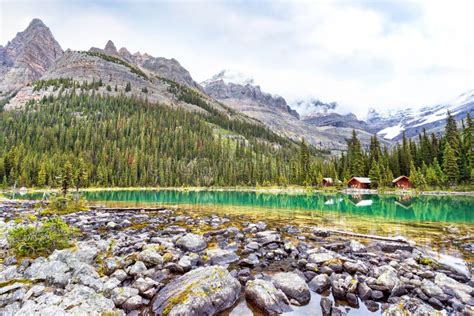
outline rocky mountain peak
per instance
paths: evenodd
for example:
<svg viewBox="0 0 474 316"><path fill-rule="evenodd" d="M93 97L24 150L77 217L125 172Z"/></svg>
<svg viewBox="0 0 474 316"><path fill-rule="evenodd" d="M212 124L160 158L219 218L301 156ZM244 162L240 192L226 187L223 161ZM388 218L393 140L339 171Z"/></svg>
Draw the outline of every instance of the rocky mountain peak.
<svg viewBox="0 0 474 316"><path fill-rule="evenodd" d="M26 30L25 31L36 28L46 27L46 26L41 19L37 18L34 18L30 23Z"/></svg>
<svg viewBox="0 0 474 316"><path fill-rule="evenodd" d="M131 62L133 59L133 57L131 53L124 47L123 47L119 49L118 53L121 57L129 62Z"/></svg>
<svg viewBox="0 0 474 316"><path fill-rule="evenodd" d="M22 85L30 81L38 78L47 71L47 70L53 63L57 59L63 54L63 50L59 44L55 39L49 28L39 19L33 19L25 30L16 34L16 35L2 50L1 56L2 72L4 74L0 80L0 87L8 90Z"/></svg>
<svg viewBox="0 0 474 316"><path fill-rule="evenodd" d="M118 53L116 47L112 41L110 40L109 39L105 46L104 51L106 53L110 55L118 55Z"/></svg>

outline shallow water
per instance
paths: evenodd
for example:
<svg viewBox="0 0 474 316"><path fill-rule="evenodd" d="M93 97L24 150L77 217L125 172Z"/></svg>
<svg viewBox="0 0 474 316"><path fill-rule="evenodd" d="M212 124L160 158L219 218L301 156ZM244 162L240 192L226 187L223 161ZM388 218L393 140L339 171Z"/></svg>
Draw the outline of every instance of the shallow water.
<svg viewBox="0 0 474 316"><path fill-rule="evenodd" d="M470 262L474 261L473 253L464 249L465 244L474 241L468 239L461 242L460 238L474 234L474 196L394 196L330 194L280 194L234 191L198 191L152 190L140 191L124 190L122 191L106 191L84 192L84 197L93 204L129 206L164 206L177 205L181 208L196 214L206 214L217 213L230 215L237 221L243 217L247 220L264 220L283 225L310 225L359 233L386 236L402 236L416 241L418 245L429 247L441 254L449 254ZM29 199L39 199L44 196L41 192L14 197Z"/></svg>
<svg viewBox="0 0 474 316"><path fill-rule="evenodd" d="M270 230L288 225L301 226L314 226L357 233L387 236L402 236L416 242L418 246L425 247L432 250L435 257L446 262L474 263L474 254L464 248L466 244L473 243L473 239L460 240L467 235L474 236L474 197L462 196L417 196L413 197L366 195L322 194L270 194L251 192L225 191L164 191L111 191L83 192L84 197L92 204L114 207L151 207L162 206L175 207L178 215L183 213L195 216L207 216L213 214L225 215L230 218L230 225L243 227L246 221L255 221L262 220L268 223ZM293 312L284 314L293 316L308 315L321 315L320 294L312 293L310 304L299 307L293 306ZM230 310L223 314L224 316L255 315L263 315L242 299ZM380 315L380 310L374 313L370 313L362 301L358 309L350 308L343 303L338 306L350 315ZM43 199L42 192L14 197L28 199ZM303 230L302 235L309 234L307 230ZM199 230L206 228L194 227Z"/></svg>

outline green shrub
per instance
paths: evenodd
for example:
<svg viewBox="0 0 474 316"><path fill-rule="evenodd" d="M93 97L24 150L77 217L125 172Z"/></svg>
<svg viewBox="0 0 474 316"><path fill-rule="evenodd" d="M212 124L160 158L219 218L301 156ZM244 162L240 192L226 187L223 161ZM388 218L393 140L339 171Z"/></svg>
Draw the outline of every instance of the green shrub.
<svg viewBox="0 0 474 316"><path fill-rule="evenodd" d="M33 223L16 227L9 230L7 238L10 247L17 256L26 256L35 257L43 255L48 255L56 249L62 249L71 246L71 241L75 232L68 224L58 217L52 217L54 218L45 219L40 222Z"/></svg>
<svg viewBox="0 0 474 316"><path fill-rule="evenodd" d="M77 198L71 195L61 196L63 195L59 195L53 197L49 199L48 209L41 211L41 215L63 215L78 212L86 211L88 209L85 205L85 200L82 198Z"/></svg>

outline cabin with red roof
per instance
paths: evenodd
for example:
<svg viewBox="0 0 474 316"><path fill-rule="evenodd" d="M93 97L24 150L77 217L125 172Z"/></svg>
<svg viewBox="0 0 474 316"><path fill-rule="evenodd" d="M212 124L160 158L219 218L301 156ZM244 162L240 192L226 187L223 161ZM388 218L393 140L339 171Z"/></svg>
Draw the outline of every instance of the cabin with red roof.
<svg viewBox="0 0 474 316"><path fill-rule="evenodd" d="M408 177L403 175L402 175L393 180L392 183L393 183L395 187L405 189L411 188L411 183Z"/></svg>
<svg viewBox="0 0 474 316"><path fill-rule="evenodd" d="M361 189L369 189L371 182L370 178L366 177L353 177L349 180L348 185L350 188Z"/></svg>

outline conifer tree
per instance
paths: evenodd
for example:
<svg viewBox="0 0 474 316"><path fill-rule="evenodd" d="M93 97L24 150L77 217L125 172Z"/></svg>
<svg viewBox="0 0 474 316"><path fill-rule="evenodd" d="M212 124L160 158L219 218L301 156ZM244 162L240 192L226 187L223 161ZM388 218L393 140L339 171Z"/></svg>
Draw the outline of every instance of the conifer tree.
<svg viewBox="0 0 474 316"><path fill-rule="evenodd" d="M371 186L375 188L379 187L381 180L380 170L378 162L374 160L371 165L372 165L370 170L369 173L369 177L371 180Z"/></svg>
<svg viewBox="0 0 474 316"><path fill-rule="evenodd" d="M459 178L459 170L457 161L454 150L451 147L450 143L448 141L445 146L444 154L443 167L444 172L446 176L446 180L448 185L456 185Z"/></svg>

